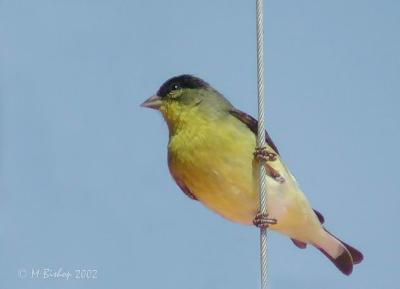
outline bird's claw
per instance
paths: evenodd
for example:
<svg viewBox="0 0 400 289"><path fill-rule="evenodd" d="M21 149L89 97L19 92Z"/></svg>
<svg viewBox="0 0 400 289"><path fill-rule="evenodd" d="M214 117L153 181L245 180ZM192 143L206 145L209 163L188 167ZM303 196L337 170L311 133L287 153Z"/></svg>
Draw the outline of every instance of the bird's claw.
<svg viewBox="0 0 400 289"><path fill-rule="evenodd" d="M266 161L275 161L277 158L277 154L272 152L268 151L266 147L258 147L255 149L254 156L257 158Z"/></svg>
<svg viewBox="0 0 400 289"><path fill-rule="evenodd" d="M277 224L277 220L276 219L272 219L268 217L268 214L261 213L257 213L253 221L253 224L257 227L261 229L264 229L269 227L269 225L273 225Z"/></svg>

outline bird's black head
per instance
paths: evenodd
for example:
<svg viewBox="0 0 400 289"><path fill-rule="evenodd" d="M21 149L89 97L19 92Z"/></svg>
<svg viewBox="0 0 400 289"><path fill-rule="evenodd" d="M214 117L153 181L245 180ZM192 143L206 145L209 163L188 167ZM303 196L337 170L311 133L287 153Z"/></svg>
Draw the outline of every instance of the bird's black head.
<svg viewBox="0 0 400 289"><path fill-rule="evenodd" d="M184 74L171 78L162 84L156 94L144 102L141 106L161 110L167 110L172 107L180 106L183 110L198 105L205 100L209 99L212 95L216 96L217 92L206 82L199 78L188 74Z"/></svg>
<svg viewBox="0 0 400 289"><path fill-rule="evenodd" d="M162 98L166 98L172 94L172 96L176 92L183 89L199 89L203 88L205 89L209 87L209 84L204 81L201 79L191 75L185 74L183 75L176 76L172 78L171 78L162 84L157 93L158 96Z"/></svg>

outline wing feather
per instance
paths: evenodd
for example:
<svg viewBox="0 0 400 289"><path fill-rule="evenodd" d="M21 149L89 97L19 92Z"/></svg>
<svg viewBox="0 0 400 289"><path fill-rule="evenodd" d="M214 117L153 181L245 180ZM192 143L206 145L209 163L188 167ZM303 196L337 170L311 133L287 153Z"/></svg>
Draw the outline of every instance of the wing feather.
<svg viewBox="0 0 400 289"><path fill-rule="evenodd" d="M234 108L229 111L231 115L232 115L241 121L256 135L257 135L258 131L258 121L250 115L237 109ZM266 139L267 144L279 155L279 152L277 148L273 142L267 131L265 131Z"/></svg>

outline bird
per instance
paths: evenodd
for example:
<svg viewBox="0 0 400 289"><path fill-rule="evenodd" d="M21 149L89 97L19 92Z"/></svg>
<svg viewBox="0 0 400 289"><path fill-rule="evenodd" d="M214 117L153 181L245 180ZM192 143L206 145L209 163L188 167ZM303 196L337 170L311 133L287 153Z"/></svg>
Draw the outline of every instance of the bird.
<svg viewBox="0 0 400 289"><path fill-rule="evenodd" d="M351 275L354 265L363 261L363 253L337 238L325 228L323 215L312 207L296 180L284 162L277 148L266 131L266 148L257 148L258 121L250 115L234 107L223 95L204 80L191 74L182 74L171 78L164 82L155 94L142 103L141 106L159 111L167 124L169 132L168 151L168 165L170 173L178 186L188 197L201 203L216 213L233 222L260 227L265 227L289 237L297 247L304 249L309 244L317 248L345 275ZM267 216L260 213L259 202L259 165L264 165L267 173L266 179L268 188Z"/></svg>

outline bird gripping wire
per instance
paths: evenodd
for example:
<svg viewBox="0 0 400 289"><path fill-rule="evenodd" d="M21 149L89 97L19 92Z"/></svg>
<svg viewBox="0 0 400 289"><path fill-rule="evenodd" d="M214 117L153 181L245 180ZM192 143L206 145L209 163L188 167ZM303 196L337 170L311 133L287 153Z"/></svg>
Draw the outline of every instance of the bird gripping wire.
<svg viewBox="0 0 400 289"><path fill-rule="evenodd" d="M256 0L256 21L257 43L257 75L258 97L258 135L257 144L258 148L264 148L266 145L265 136L264 113L264 41L263 37L264 32L263 25L263 0ZM261 282L261 289L267 289L267 253L268 249L267 242L267 228L260 228L260 248ZM259 171L260 178L259 182L260 200L260 213L263 215L267 215L267 199L266 176L266 169L261 160L259 168L260 172Z"/></svg>

